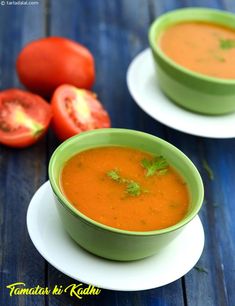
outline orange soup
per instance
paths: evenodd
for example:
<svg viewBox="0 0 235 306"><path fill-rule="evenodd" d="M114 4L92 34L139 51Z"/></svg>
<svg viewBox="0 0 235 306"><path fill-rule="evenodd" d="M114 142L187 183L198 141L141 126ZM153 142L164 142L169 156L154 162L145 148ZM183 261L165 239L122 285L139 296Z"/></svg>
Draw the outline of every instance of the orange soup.
<svg viewBox="0 0 235 306"><path fill-rule="evenodd" d="M165 54L177 63L189 69L202 74L214 77L229 79L235 79L235 30L215 24L209 23L198 22L188 22L176 24L168 28L162 35L160 39L160 47Z"/></svg>
<svg viewBox="0 0 235 306"><path fill-rule="evenodd" d="M63 169L61 175L61 189L67 198L73 206L85 215L94 220L106 225L116 228L133 231L150 231L165 228L175 224L183 218L187 212L189 203L189 196L187 186L181 177L167 162L163 156L153 156L145 152L130 148L113 146L92 149L79 153L68 160Z"/></svg>

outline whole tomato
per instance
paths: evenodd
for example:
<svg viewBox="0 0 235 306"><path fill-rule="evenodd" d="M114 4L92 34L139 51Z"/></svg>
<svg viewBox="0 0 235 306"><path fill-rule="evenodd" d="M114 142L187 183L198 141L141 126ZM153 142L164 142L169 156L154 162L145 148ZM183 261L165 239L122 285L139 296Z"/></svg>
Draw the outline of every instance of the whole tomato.
<svg viewBox="0 0 235 306"><path fill-rule="evenodd" d="M95 78L95 68L93 56L87 48L78 43L68 39L60 37L49 37L43 38L34 41L25 46L18 56L16 64L17 71L20 81L31 91L47 97L51 95L58 86L64 84L70 84L80 88L90 89L94 82Z"/></svg>

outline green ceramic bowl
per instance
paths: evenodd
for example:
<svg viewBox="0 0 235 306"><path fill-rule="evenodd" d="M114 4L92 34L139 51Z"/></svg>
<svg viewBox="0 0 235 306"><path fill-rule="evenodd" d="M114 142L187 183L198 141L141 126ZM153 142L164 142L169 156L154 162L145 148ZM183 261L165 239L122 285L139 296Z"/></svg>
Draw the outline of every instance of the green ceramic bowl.
<svg viewBox="0 0 235 306"><path fill-rule="evenodd" d="M87 132L74 136L63 143L56 149L51 158L49 165L49 179L54 193L59 214L64 227L72 238L82 247L92 253L108 259L123 261L140 259L154 254L160 250L173 240L180 232L184 226L196 216L202 204L203 198L203 186L201 178L197 170L191 161L178 149L164 140L148 134L132 130L122 129L100 129ZM138 232L122 230L110 227L97 222L84 215L72 206L60 190L60 174L63 167L67 160L77 153L94 147L111 146L121 146L130 147L149 152L154 154L163 155L173 167L175 167L187 182L191 198L189 211L182 221L173 226L160 230L145 232ZM97 199L97 206L99 204Z"/></svg>
<svg viewBox="0 0 235 306"><path fill-rule="evenodd" d="M178 64L165 55L160 48L158 42L161 35L168 27L180 22L193 21L201 21L215 23L235 29L235 15L227 12L217 10L202 8L186 8L173 11L165 14L156 19L151 26L149 32L149 41L156 66L160 87L164 93L179 105L192 111L201 113L214 115L223 114L235 111L235 79L226 79L211 77L192 71Z"/></svg>

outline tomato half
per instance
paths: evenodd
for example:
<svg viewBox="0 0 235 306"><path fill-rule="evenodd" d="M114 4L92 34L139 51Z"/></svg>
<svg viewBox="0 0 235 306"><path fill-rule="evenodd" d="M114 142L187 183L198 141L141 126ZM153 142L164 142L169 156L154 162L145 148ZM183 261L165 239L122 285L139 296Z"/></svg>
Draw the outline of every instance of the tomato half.
<svg viewBox="0 0 235 306"><path fill-rule="evenodd" d="M83 89L79 89L73 86L69 85L62 85L56 89L52 98L51 104L53 113L52 126L57 136L61 140L65 140L70 137L74 135L78 134L84 131L101 128L106 128L110 127L110 119L108 114L105 110L101 104L97 99L94 93Z"/></svg>
<svg viewBox="0 0 235 306"><path fill-rule="evenodd" d="M37 95L24 91L16 89L11 89L0 92L0 143L9 146L18 148L30 146L38 140L47 131L52 115L51 106L47 102Z"/></svg>
<svg viewBox="0 0 235 306"><path fill-rule="evenodd" d="M25 46L18 56L16 64L17 71L19 78L24 85L31 91L47 97L51 95L58 86L64 84L70 84L80 88L90 89L94 82L95 76L95 69L93 56L87 48L80 44L71 40L61 37L49 37L40 39L34 41Z"/></svg>

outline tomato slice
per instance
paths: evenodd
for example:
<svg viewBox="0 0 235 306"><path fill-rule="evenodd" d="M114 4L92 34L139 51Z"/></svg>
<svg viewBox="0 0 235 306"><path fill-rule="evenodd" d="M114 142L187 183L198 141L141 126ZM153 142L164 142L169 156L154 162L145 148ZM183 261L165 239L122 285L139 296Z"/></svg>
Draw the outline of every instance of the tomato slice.
<svg viewBox="0 0 235 306"><path fill-rule="evenodd" d="M110 127L110 119L108 114L105 110L101 104L97 99L96 95L92 92L83 89L79 89L73 86L69 85L60 85L56 90L53 95L51 103L52 107L53 114L52 125L55 132L58 138L63 141L70 137L80 133L84 131L101 128L106 128Z"/></svg>
<svg viewBox="0 0 235 306"><path fill-rule="evenodd" d="M20 148L29 146L36 142L47 130L52 116L51 106L42 98L34 94L17 89L11 89L0 92L0 143L13 147Z"/></svg>

